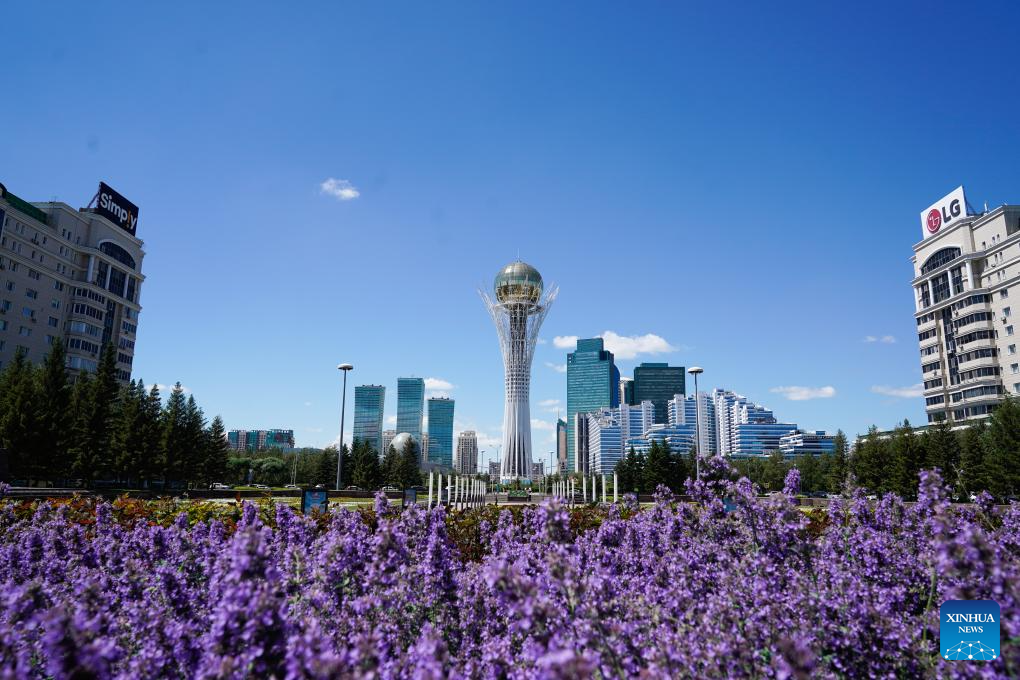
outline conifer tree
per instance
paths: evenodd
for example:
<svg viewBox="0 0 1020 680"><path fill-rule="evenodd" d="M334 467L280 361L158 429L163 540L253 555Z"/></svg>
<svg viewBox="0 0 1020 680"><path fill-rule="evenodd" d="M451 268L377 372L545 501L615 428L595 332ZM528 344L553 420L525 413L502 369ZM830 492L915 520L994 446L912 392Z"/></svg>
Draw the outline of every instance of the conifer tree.
<svg viewBox="0 0 1020 680"><path fill-rule="evenodd" d="M419 457L417 444L412 437L403 445L398 464L397 484L406 489L406 488L419 486L421 482L421 474L419 468ZM394 449L391 445L390 450Z"/></svg>
<svg viewBox="0 0 1020 680"><path fill-rule="evenodd" d="M68 382L66 367L66 354L62 340L58 338L53 343L45 358L39 377L39 396L40 400L38 421L39 433L39 462L40 476L49 480L56 480L66 477L69 471L67 451L72 436L71 405L71 388Z"/></svg>
<svg viewBox="0 0 1020 680"><path fill-rule="evenodd" d="M669 465L669 457L667 453L657 441L653 441L650 446L648 455L644 467L642 485L645 490L653 493L659 484L668 484L670 474Z"/></svg>
<svg viewBox="0 0 1020 680"><path fill-rule="evenodd" d="M118 404L119 390L116 374L116 352L112 344L107 343L104 347L96 374L86 381L89 391L79 393L76 408L75 445L73 453L75 473L87 484L98 477L106 476L112 468L111 449L114 429L113 422Z"/></svg>
<svg viewBox="0 0 1020 680"><path fill-rule="evenodd" d="M378 455L370 445L365 445L359 442L353 451L354 465L352 477L354 485L366 490L372 490L378 486L381 475Z"/></svg>
<svg viewBox="0 0 1020 680"><path fill-rule="evenodd" d="M227 462L229 458L230 449L223 422L220 416L216 416L205 433L204 452L204 477L203 481L207 484L224 480L227 472Z"/></svg>
<svg viewBox="0 0 1020 680"><path fill-rule="evenodd" d="M1017 496L1020 491L1020 403L1008 395L1005 400L997 406L989 420L986 435L986 465L989 475L989 483L988 490L996 497L1000 499Z"/></svg>
<svg viewBox="0 0 1020 680"><path fill-rule="evenodd" d="M2 384L2 398L4 403L0 423L0 445L8 450L10 474L16 479L39 479L41 470L38 461L42 444L40 431L39 410L41 404L35 367L29 363L23 351L18 349L13 360L4 373Z"/></svg>
<svg viewBox="0 0 1020 680"><path fill-rule="evenodd" d="M187 455L188 441L186 429L186 417L187 405L181 384L177 382L173 388L162 413L161 470L164 481L164 489L170 482L183 479L184 465L187 461Z"/></svg>
<svg viewBox="0 0 1020 680"><path fill-rule="evenodd" d="M397 451L391 444L384 455L380 467L380 471L381 477L385 484L390 485L399 485L401 474L401 453ZM356 451L366 443L356 440L354 446Z"/></svg>
<svg viewBox="0 0 1020 680"><path fill-rule="evenodd" d="M184 452L181 468L183 481L197 481L208 482L203 478L205 471L206 454L207 450L206 425L203 410L199 408L193 395L189 395L186 403L183 422Z"/></svg>
<svg viewBox="0 0 1020 680"><path fill-rule="evenodd" d="M833 451L829 473L827 476L828 490L834 493L841 493L845 484L849 470L849 447L847 438L844 432L840 428L834 436Z"/></svg>

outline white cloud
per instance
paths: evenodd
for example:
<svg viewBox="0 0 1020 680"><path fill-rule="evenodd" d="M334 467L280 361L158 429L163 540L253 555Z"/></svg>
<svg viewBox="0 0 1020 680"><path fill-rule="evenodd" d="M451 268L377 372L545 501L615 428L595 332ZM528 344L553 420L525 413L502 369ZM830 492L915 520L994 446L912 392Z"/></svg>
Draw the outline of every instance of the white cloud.
<svg viewBox="0 0 1020 680"><path fill-rule="evenodd" d="M448 391L454 389L455 385L445 380L439 378L427 377L424 381L425 390L430 391L435 391L439 390Z"/></svg>
<svg viewBox="0 0 1020 680"><path fill-rule="evenodd" d="M604 340L606 349L614 353L616 359L632 359L642 354L658 354L676 351L678 348L674 347L662 337L651 333L639 336L622 336L607 330L601 336Z"/></svg>
<svg viewBox="0 0 1020 680"><path fill-rule="evenodd" d="M864 337L863 342L868 343L873 343L878 341L877 337L869 335Z"/></svg>
<svg viewBox="0 0 1020 680"><path fill-rule="evenodd" d="M613 331L608 330L596 337L601 337L604 341L605 349L614 353L616 359L633 359L641 355L653 355L677 351L684 347L675 347L663 338L655 334L633 335L629 336L621 335ZM575 350L579 336L572 335L570 336L556 336L553 340L554 346L560 349Z"/></svg>
<svg viewBox="0 0 1020 680"><path fill-rule="evenodd" d="M864 337L863 342L868 343L873 343L880 342L886 344L892 344L896 342L896 338L891 335L884 335L879 337L870 335Z"/></svg>
<svg viewBox="0 0 1020 680"><path fill-rule="evenodd" d="M901 398L915 398L923 396L923 384L919 383L911 386L901 387L894 387L881 385L871 386L872 393Z"/></svg>
<svg viewBox="0 0 1020 680"><path fill-rule="evenodd" d="M397 419L395 415L385 416L385 422L386 424L391 426L395 426L396 422Z"/></svg>
<svg viewBox="0 0 1020 680"><path fill-rule="evenodd" d="M566 364L555 364L551 362L545 362L545 365L559 373L566 373L567 369Z"/></svg>
<svg viewBox="0 0 1020 680"><path fill-rule="evenodd" d="M333 178L332 177L327 179L320 184L320 193L330 195L341 201L347 201L355 199L359 197L360 193L348 180Z"/></svg>
<svg viewBox="0 0 1020 680"><path fill-rule="evenodd" d="M771 389L770 392L784 395L788 400L797 401L834 397L836 393L835 388L831 386L815 387L795 386L779 386Z"/></svg>
<svg viewBox="0 0 1020 680"><path fill-rule="evenodd" d="M885 335L880 338L880 342L890 344L895 343L896 341L895 337L891 335Z"/></svg>
<svg viewBox="0 0 1020 680"><path fill-rule="evenodd" d="M166 397L171 393L175 386L173 385L160 384L158 383L153 386L157 387L162 397ZM192 392L190 388L182 385L182 390L185 394L189 394ZM151 390L151 385L147 389Z"/></svg>
<svg viewBox="0 0 1020 680"><path fill-rule="evenodd" d="M533 418L531 421L531 425L532 429L537 430L550 430L555 431L556 427L555 423L552 423L538 419Z"/></svg>

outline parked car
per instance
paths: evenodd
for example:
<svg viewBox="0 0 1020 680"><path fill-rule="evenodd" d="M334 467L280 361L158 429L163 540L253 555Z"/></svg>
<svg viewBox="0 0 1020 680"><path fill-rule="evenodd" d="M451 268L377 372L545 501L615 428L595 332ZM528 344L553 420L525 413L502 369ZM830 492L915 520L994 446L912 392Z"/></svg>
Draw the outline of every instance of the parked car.
<svg viewBox="0 0 1020 680"><path fill-rule="evenodd" d="M231 487L228 485L221 483L214 483L210 485L210 490L229 490Z"/></svg>
<svg viewBox="0 0 1020 680"><path fill-rule="evenodd" d="M841 498L840 494L834 493L829 493L825 496L830 500L833 500Z"/></svg>
<svg viewBox="0 0 1020 680"><path fill-rule="evenodd" d="M396 487L391 485L388 485L381 488L382 492L398 492L401 490L400 489Z"/></svg>
<svg viewBox="0 0 1020 680"><path fill-rule="evenodd" d="M344 490L351 491L362 491L361 487L356 486L352 485L351 486L347 486Z"/></svg>
<svg viewBox="0 0 1020 680"><path fill-rule="evenodd" d="M254 483L253 488L261 490L269 490L270 488L269 486L262 484L255 484Z"/></svg>
<svg viewBox="0 0 1020 680"><path fill-rule="evenodd" d="M301 488L297 484L293 484L289 484L284 487L286 489L297 490Z"/></svg>

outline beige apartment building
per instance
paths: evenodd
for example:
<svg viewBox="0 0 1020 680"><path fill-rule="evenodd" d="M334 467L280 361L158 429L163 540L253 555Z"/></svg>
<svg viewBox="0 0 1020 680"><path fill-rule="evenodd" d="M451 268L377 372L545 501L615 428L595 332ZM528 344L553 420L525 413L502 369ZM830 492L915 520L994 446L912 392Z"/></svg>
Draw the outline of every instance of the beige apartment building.
<svg viewBox="0 0 1020 680"><path fill-rule="evenodd" d="M142 281L143 242L134 235L137 222L137 208L103 183L88 208L75 209L62 202L27 202L0 185L0 366L6 366L21 347L33 363L41 363L55 338L61 338L67 348L67 368L95 372L104 343L113 343L117 351L117 373L120 381L130 380L138 322Z"/></svg>
<svg viewBox="0 0 1020 680"><path fill-rule="evenodd" d="M1020 394L1020 286L1020 205L1005 205L979 213L968 208L962 186L921 213L922 240L914 246L914 289L924 395L929 423L947 420L954 424L984 418L1006 394Z"/></svg>

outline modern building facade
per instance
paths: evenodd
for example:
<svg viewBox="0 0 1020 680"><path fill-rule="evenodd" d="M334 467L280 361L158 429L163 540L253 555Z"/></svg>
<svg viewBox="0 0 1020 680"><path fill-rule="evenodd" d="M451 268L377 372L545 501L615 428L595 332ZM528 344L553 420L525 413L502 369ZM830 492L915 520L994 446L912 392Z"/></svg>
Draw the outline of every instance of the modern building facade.
<svg viewBox="0 0 1020 680"><path fill-rule="evenodd" d="M562 473L567 471L567 442L568 430L566 421L561 418L557 418L556 429L556 440L557 444L556 455L556 471Z"/></svg>
<svg viewBox="0 0 1020 680"><path fill-rule="evenodd" d="M632 405L636 403L634 396L634 382L633 378L625 377L620 377L620 404Z"/></svg>
<svg viewBox="0 0 1020 680"><path fill-rule="evenodd" d="M1004 205L978 214L968 206L962 185L921 213L922 240L913 247L915 318L917 327L925 403L929 423L947 421L957 424L985 418L1007 394L1020 394L1020 334L1011 307L1020 305L1020 205Z"/></svg>
<svg viewBox="0 0 1020 680"><path fill-rule="evenodd" d="M422 446L422 427L424 412L424 378L406 377L408 378L398 378L397 403L397 416L396 429L397 433L407 432L413 437L418 445Z"/></svg>
<svg viewBox="0 0 1020 680"><path fill-rule="evenodd" d="M116 349L116 370L119 381L130 381L141 303L143 242L136 237L137 208L116 195L130 210L112 202L105 183L88 207L76 210L63 202L28 202L11 193L0 183L0 360L0 366L6 365L20 348L34 364L42 361L55 339L63 340L67 352L66 367L76 374L80 370L95 372L103 346L109 343Z"/></svg>
<svg viewBox="0 0 1020 680"><path fill-rule="evenodd" d="M453 445L454 411L455 403L453 399L442 397L433 397L428 399L428 462L447 468L453 468Z"/></svg>
<svg viewBox="0 0 1020 680"><path fill-rule="evenodd" d="M519 480L528 481L531 473L532 451L530 412L530 372L539 330L558 292L556 285L544 290L542 277L534 267L519 260L504 266L496 276L494 282L495 301L484 291L479 292L489 311L497 330L505 371L505 400L502 444L501 481Z"/></svg>
<svg viewBox="0 0 1020 680"><path fill-rule="evenodd" d="M585 414L586 422L580 423L578 431L588 438L581 451L587 456L588 462L587 472L595 474L610 474L628 450L628 442L640 439L654 426L654 407L651 401L646 401L634 406L622 404L616 407L606 408Z"/></svg>
<svg viewBox="0 0 1020 680"><path fill-rule="evenodd" d="M711 394L704 392L700 392L697 396L691 395L686 398L682 395L677 395L667 403L668 413L667 421L669 425L688 425L695 426L700 432L700 438L698 442L698 449L704 456L713 455L718 451L717 438L718 434L714 400ZM700 426L698 419L700 415Z"/></svg>
<svg viewBox="0 0 1020 680"><path fill-rule="evenodd" d="M784 435L780 438L779 447L785 458L794 458L801 455L812 455L817 456L831 454L835 451L835 437L823 431L813 431L795 430Z"/></svg>
<svg viewBox="0 0 1020 680"><path fill-rule="evenodd" d="M454 467L456 472L463 475L474 474L478 472L478 445L476 432L472 431L463 431L457 435L457 441L456 452L454 460Z"/></svg>
<svg viewBox="0 0 1020 680"><path fill-rule="evenodd" d="M276 429L268 430L230 430L227 435L228 443L231 448L238 451L261 451L277 448L283 452L290 452L295 449L294 430Z"/></svg>
<svg viewBox="0 0 1020 680"><path fill-rule="evenodd" d="M638 404L646 400L651 401L655 407L656 415L656 423L666 424L668 412L667 405L668 401L678 394L685 394L685 368L681 366L670 366L666 363L645 363L638 365L634 371L632 404Z"/></svg>
<svg viewBox="0 0 1020 680"><path fill-rule="evenodd" d="M583 448L586 437L577 433L578 415L615 407L619 405L619 389L620 377L612 352L605 350L603 338L578 339L575 351L567 355L567 471L587 473L588 458L576 456L579 443Z"/></svg>
<svg viewBox="0 0 1020 680"><path fill-rule="evenodd" d="M383 415L385 400L385 387L380 385L361 385L355 387L354 393L355 398L353 439L358 441L367 442L381 455L387 450L383 448Z"/></svg>

